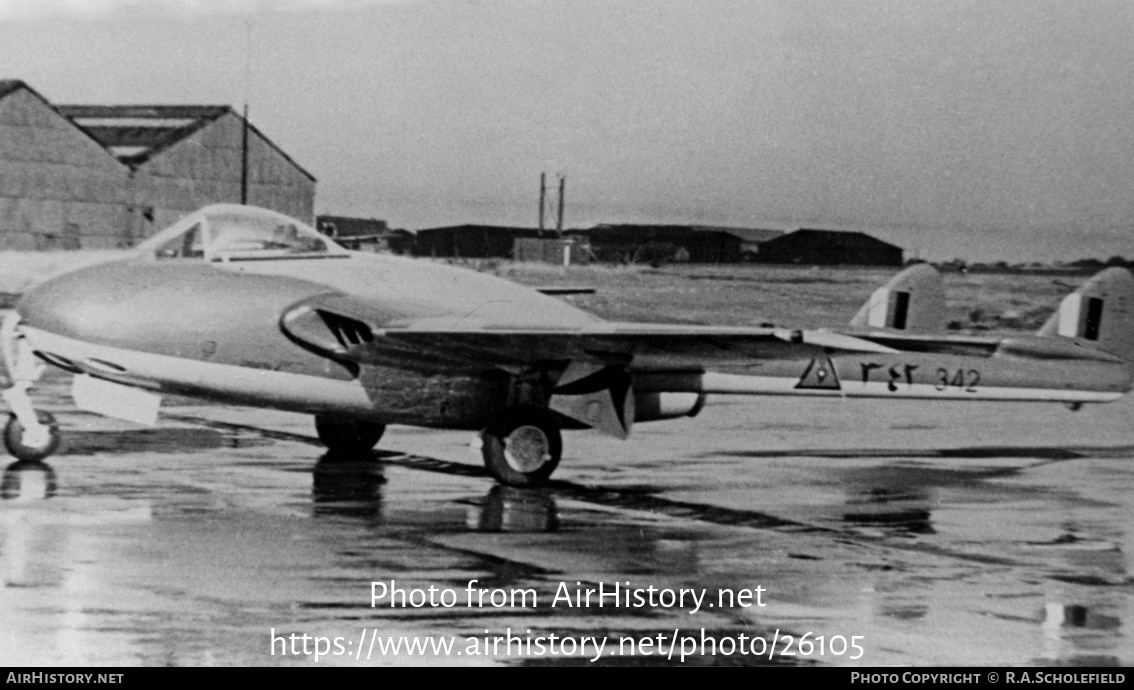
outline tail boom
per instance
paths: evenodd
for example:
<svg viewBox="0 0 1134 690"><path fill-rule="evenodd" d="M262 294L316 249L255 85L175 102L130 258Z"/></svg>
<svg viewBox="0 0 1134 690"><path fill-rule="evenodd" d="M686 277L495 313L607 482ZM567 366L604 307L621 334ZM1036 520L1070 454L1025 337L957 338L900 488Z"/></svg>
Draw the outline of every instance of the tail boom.
<svg viewBox="0 0 1134 690"><path fill-rule="evenodd" d="M666 385L655 380L654 387L706 394L822 396L950 400L1085 403L1114 402L1132 387L1131 369L1124 361L1078 349L1084 356L1076 356L1076 346L1067 343L1057 355L1058 343L1040 343L1042 339L1030 336L1006 341L993 355L984 357L918 352L871 355L844 355L792 361L772 361L749 367L723 367L694 375L686 374Z"/></svg>

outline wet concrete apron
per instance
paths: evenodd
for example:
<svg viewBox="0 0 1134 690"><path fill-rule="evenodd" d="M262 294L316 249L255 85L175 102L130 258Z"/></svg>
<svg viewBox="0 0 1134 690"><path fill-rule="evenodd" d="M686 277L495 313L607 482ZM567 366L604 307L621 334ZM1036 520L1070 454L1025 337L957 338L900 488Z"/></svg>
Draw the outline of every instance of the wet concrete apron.
<svg viewBox="0 0 1134 690"><path fill-rule="evenodd" d="M373 458L331 458L318 444L308 417L169 400L158 428L145 429L80 413L67 402L68 377L52 373L35 398L62 421L67 445L47 463L7 463L0 491L0 662L7 664L652 664L1130 664L1134 600L1130 553L1134 552L1134 437L1129 400L1072 414L1059 406L931 405L778 399L713 401L698 418L641 426L625 444L582 432L565 434L565 458L552 485L539 491L498 487L485 475L465 433L391 427ZM453 650L378 652L379 646L401 638L456 640ZM407 592L407 605L372 604L373 581ZM652 605L582 596L598 587L654 597ZM412 605L431 588L454 595L455 605ZM496 606L496 592L531 592L530 598ZM703 596L666 605L662 591ZM686 655L675 634L702 644ZM511 635L519 641L510 648L490 640ZM556 654L548 650L551 634L561 643ZM328 642L316 662L316 639ZM465 596L486 591L477 605Z"/></svg>

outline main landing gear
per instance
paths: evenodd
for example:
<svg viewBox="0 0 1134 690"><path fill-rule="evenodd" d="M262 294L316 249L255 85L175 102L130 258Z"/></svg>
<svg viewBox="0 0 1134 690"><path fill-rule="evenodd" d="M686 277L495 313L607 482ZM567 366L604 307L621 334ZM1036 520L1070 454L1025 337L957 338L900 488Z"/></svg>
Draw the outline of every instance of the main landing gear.
<svg viewBox="0 0 1134 690"><path fill-rule="evenodd" d="M369 452L373 449L381 438L386 428L384 424L368 422L351 419L337 418L321 415L316 415L315 420L316 430L319 438L329 450L346 455L355 455Z"/></svg>
<svg viewBox="0 0 1134 690"><path fill-rule="evenodd" d="M562 451L562 439L557 420L550 411L542 407L527 405L517 405L506 409L482 433L482 454L486 467L493 477L504 484L523 487L540 485L546 482L559 463Z"/></svg>
<svg viewBox="0 0 1134 690"><path fill-rule="evenodd" d="M562 451L562 438L558 422L554 414L545 408L533 405L517 405L505 409L481 434L483 460L490 474L502 484L520 487L544 485L559 463ZM315 424L319 438L330 451L344 455L356 455L368 453L378 443L385 429L383 424L317 414Z"/></svg>

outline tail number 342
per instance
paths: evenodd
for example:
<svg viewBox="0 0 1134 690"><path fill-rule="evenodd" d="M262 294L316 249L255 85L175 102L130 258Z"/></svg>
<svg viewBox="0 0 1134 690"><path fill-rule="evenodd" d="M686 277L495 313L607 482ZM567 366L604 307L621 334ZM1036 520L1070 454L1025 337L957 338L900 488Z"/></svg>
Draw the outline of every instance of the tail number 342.
<svg viewBox="0 0 1134 690"><path fill-rule="evenodd" d="M980 373L974 369L967 370L960 368L953 370L938 367L935 372L934 383L936 390L943 391L952 388L972 393L976 392L980 381ZM913 372L919 368L917 365L896 365L888 368L881 364L873 363L861 363L863 383L870 381L873 370L881 370L882 375L889 374L888 389L892 392L897 392L902 384L913 386Z"/></svg>
<svg viewBox="0 0 1134 690"><path fill-rule="evenodd" d="M980 381L980 374L977 370L973 369L966 370L962 369L958 369L952 372L944 368L938 368L936 371L936 390L943 391L950 387L963 389L966 392L976 392L976 387Z"/></svg>

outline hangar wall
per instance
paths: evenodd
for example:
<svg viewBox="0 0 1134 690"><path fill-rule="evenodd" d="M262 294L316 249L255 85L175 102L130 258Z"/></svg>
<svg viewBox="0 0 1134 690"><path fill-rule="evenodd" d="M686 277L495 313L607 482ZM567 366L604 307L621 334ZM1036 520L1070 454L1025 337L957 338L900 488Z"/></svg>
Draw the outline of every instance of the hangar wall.
<svg viewBox="0 0 1134 690"><path fill-rule="evenodd" d="M130 193L134 217L134 235L140 239L160 230L193 210L212 203L241 203L243 119L231 111L137 167L133 172ZM309 223L313 223L315 182L253 127L248 128L248 203L278 211Z"/></svg>
<svg viewBox="0 0 1134 690"><path fill-rule="evenodd" d="M36 93L26 87L12 89L6 96L0 93L0 249L13 250L108 248L123 246L127 239L126 207L128 170L104 148L64 118Z"/></svg>

